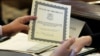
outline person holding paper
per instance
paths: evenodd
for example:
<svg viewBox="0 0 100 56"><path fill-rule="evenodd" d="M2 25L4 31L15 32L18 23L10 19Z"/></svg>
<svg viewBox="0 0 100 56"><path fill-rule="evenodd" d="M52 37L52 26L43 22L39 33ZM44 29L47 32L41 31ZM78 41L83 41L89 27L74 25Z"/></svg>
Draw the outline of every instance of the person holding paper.
<svg viewBox="0 0 100 56"><path fill-rule="evenodd" d="M21 16L23 17L19 17L15 19L15 20L8 24L3 26L0 25L0 36L9 36L21 31L22 32L28 33L29 28L27 24L26 26L25 23L29 22L31 20L35 20L36 17L34 16Z"/></svg>

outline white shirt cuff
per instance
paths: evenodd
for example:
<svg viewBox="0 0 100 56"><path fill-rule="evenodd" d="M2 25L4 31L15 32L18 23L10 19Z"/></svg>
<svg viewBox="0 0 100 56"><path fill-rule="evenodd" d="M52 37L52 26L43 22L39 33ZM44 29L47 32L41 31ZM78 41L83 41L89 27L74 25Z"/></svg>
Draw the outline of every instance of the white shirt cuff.
<svg viewBox="0 0 100 56"><path fill-rule="evenodd" d="M2 36L2 26L0 24L0 36Z"/></svg>

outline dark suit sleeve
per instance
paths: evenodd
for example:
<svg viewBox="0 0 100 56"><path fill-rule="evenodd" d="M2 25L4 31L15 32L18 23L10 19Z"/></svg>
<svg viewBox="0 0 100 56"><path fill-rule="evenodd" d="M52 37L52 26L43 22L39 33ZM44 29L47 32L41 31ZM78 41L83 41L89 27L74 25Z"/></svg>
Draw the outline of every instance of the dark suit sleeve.
<svg viewBox="0 0 100 56"><path fill-rule="evenodd" d="M91 43L90 47L99 48L100 48L100 33L95 33L97 34L93 34L91 35L92 39L92 45Z"/></svg>

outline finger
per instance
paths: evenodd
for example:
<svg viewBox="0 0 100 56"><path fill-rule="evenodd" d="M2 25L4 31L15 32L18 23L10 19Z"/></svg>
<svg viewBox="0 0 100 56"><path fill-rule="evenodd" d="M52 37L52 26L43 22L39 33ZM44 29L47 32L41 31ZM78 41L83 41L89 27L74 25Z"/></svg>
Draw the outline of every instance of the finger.
<svg viewBox="0 0 100 56"><path fill-rule="evenodd" d="M35 20L37 18L34 16L22 16L24 17L20 17L18 21L21 23L26 23L30 21L31 20ZM20 20L20 18L21 18L21 19Z"/></svg>
<svg viewBox="0 0 100 56"><path fill-rule="evenodd" d="M72 38L68 40L63 43L59 46L57 48L53 53L52 55L55 56L65 56L70 54L70 50L69 47L74 43L74 39Z"/></svg>
<svg viewBox="0 0 100 56"><path fill-rule="evenodd" d="M69 40L67 39L61 42L62 45L65 41Z"/></svg>
<svg viewBox="0 0 100 56"><path fill-rule="evenodd" d="M70 48L70 46L74 43L75 39L76 38L72 38L64 42L61 46L63 48Z"/></svg>
<svg viewBox="0 0 100 56"><path fill-rule="evenodd" d="M79 53L83 47L82 45L72 45L74 46L70 49L75 49L73 50L77 53Z"/></svg>
<svg viewBox="0 0 100 56"><path fill-rule="evenodd" d="M29 29L28 25L23 25L22 28L21 32L26 33L27 34Z"/></svg>
<svg viewBox="0 0 100 56"><path fill-rule="evenodd" d="M70 46L74 43L74 39L72 38L66 41L62 44L59 46L57 46L59 47L55 50L59 52L57 53L63 52L64 50L64 52L69 49L70 49Z"/></svg>
<svg viewBox="0 0 100 56"><path fill-rule="evenodd" d="M84 46L81 42L83 41L76 40L76 42L71 46L71 50L72 48L77 54Z"/></svg>

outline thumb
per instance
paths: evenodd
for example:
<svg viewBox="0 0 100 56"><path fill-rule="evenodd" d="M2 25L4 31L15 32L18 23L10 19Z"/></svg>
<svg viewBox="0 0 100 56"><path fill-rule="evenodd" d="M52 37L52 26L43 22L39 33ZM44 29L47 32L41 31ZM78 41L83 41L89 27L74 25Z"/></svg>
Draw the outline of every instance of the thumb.
<svg viewBox="0 0 100 56"><path fill-rule="evenodd" d="M72 38L62 43L61 45L56 48L56 50L54 50L54 52L50 55L55 56L68 56L70 52L70 47L74 42L75 39Z"/></svg>
<svg viewBox="0 0 100 56"><path fill-rule="evenodd" d="M76 40L75 42L71 47L71 49L75 51L77 53L79 53L84 46L84 43L83 45L82 40L78 40L80 39Z"/></svg>

